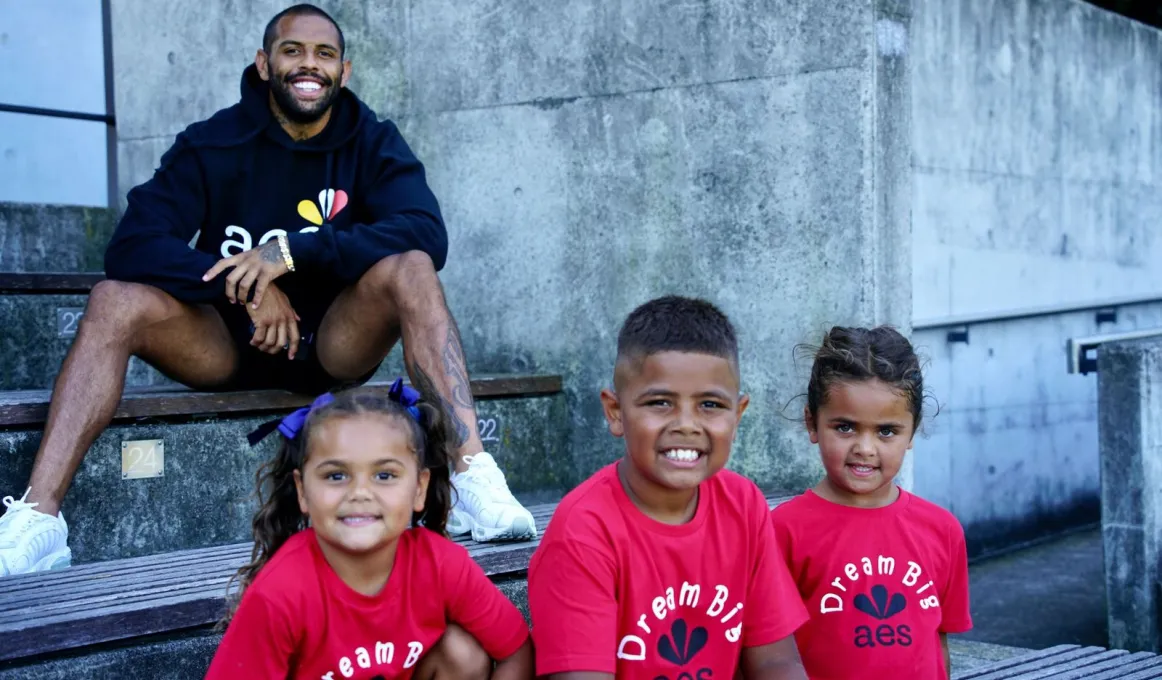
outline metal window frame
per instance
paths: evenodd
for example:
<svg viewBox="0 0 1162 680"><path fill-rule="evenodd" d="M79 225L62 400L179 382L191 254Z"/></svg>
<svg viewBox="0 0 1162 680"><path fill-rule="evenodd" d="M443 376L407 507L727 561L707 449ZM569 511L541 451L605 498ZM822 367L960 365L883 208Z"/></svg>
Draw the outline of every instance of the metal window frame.
<svg viewBox="0 0 1162 680"><path fill-rule="evenodd" d="M1162 302L1162 294L1154 293L1082 302L1066 303L998 312L970 314L931 319L915 320L912 325L912 331L947 329L946 338L947 343L969 343L969 328L974 325L1002 322L1082 312L1095 312L1095 324L1116 323L1118 308L1126 306L1149 304Z"/></svg>
<svg viewBox="0 0 1162 680"><path fill-rule="evenodd" d="M110 0L101 0L103 53L105 88L105 113L101 114L37 107L24 106L0 103L0 112L106 123L106 148L107 200L109 208L116 209L118 200L117 178L117 144L112 47L111 12Z"/></svg>
<svg viewBox="0 0 1162 680"><path fill-rule="evenodd" d="M113 66L111 0L101 0L104 67L106 130L108 208L115 211L118 206L118 144L115 113L114 70Z"/></svg>
<svg viewBox="0 0 1162 680"><path fill-rule="evenodd" d="M1162 337L1162 327L1084 337L1069 338L1067 342L1068 373L1085 375L1099 371L1097 357L1090 354L1096 352L1103 344L1109 343Z"/></svg>

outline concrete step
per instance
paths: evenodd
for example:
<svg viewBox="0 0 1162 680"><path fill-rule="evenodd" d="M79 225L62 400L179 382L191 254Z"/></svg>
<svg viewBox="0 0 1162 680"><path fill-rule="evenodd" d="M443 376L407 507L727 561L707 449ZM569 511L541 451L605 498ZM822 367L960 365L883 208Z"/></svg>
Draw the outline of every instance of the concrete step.
<svg viewBox="0 0 1162 680"><path fill-rule="evenodd" d="M0 363L0 390L51 389L64 358L75 336L77 325L83 314L88 292L95 283L103 278L102 274L28 273L0 273L0 352L4 358ZM133 358L127 372L127 386L137 386L173 384L145 363Z"/></svg>
<svg viewBox="0 0 1162 680"><path fill-rule="evenodd" d="M104 251L116 225L117 217L113 210L103 208L0 202L0 272L90 272L103 270Z"/></svg>
<svg viewBox="0 0 1162 680"><path fill-rule="evenodd" d="M128 388L112 425L97 441L85 458L61 509L70 528L70 544L75 564L232 543L250 539L257 467L276 451L278 437L270 437L252 450L244 437L257 426L311 401L309 397L273 390L225 393L198 393L181 388ZM484 443L506 473L511 489L522 499L557 498L577 483L570 456L565 455L565 403L559 375L479 376L472 380ZM23 495L41 435L48 406L49 391L0 391L0 495Z"/></svg>

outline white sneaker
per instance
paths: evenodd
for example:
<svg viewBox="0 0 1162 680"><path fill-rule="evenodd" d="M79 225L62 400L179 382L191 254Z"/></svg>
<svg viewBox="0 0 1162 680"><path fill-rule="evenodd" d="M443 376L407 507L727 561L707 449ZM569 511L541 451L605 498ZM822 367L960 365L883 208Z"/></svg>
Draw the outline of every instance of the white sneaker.
<svg viewBox="0 0 1162 680"><path fill-rule="evenodd" d="M67 547L68 529L62 515L53 516L34 510L38 504L25 502L30 489L18 500L10 496L4 498L3 503L7 510L0 518L0 577L69 567L71 563L71 550Z"/></svg>
<svg viewBox="0 0 1162 680"><path fill-rule="evenodd" d="M454 473L451 480L456 494L447 525L448 534L456 536L470 533L476 542L527 540L536 539L537 533L535 523L531 513L520 504L510 492L502 472L490 454L484 452L463 458L469 469L462 473Z"/></svg>

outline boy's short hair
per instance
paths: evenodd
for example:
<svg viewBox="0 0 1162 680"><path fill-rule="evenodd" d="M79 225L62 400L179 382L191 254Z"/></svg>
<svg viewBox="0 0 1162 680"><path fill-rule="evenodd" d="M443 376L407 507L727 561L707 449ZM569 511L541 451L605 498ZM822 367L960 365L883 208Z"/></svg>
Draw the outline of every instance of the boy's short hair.
<svg viewBox="0 0 1162 680"><path fill-rule="evenodd" d="M654 354L670 351L707 354L725 359L738 371L738 351L735 331L728 317L712 303L701 299L673 296L663 296L649 301L639 306L628 315L619 333L617 359L618 364L626 360L640 361Z"/></svg>

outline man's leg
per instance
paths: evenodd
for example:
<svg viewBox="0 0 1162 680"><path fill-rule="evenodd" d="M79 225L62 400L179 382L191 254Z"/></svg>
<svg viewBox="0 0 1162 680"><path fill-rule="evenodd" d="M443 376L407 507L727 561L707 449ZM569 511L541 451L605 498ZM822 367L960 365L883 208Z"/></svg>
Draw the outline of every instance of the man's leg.
<svg viewBox="0 0 1162 680"><path fill-rule="evenodd" d="M412 383L426 398L440 405L449 419L455 450L455 477L458 499L448 526L451 533L472 533L476 540L535 538L536 530L531 516L512 496L491 456L485 452L477 431L477 419L458 330L445 301L442 287L430 258L422 252L412 251L382 259L335 300L325 315L316 338L318 360L329 375L340 380L352 380L366 374L382 361L396 340L402 336L405 364Z"/></svg>
<svg viewBox="0 0 1162 680"><path fill-rule="evenodd" d="M137 355L174 379L193 387L213 387L228 381L238 365L238 353L220 316L212 308L189 306L150 286L104 280L92 289L83 320L55 383L44 434L37 453L26 494L21 500L8 503L9 509L0 520L0 575L37 570L38 564L52 557L45 551L66 552L63 539L68 535L58 511L76 470L90 446L110 422L122 393L129 356ZM28 540L37 531L60 531L60 542Z"/></svg>

